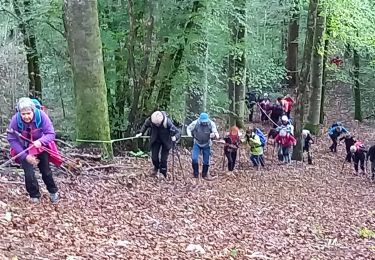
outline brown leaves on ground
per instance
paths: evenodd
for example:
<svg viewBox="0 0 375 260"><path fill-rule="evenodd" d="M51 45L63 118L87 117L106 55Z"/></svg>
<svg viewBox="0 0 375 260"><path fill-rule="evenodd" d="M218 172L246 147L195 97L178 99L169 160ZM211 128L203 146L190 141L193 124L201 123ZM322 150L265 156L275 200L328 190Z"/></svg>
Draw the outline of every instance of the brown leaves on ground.
<svg viewBox="0 0 375 260"><path fill-rule="evenodd" d="M0 204L0 254L3 258L34 259L318 259L375 259L375 238L360 236L360 229L375 230L374 184L365 178L351 176L348 164L345 173L339 174L343 156L343 146L338 156L319 151L314 147L314 166L299 163L288 166L279 166L271 158L271 146L267 154L268 171L249 169L243 150L240 158L247 170L237 172L235 177L226 177L222 174L222 152L217 144L211 172L220 176L212 182L202 181L197 183L191 177L189 154L181 152L183 171L179 170L177 157L175 161L176 181L162 181L149 176L150 163L143 159L127 159L124 163L130 167L115 171L110 168L94 175L88 173L72 178L61 175L56 178L60 187L61 201L57 206L50 204L44 184L41 184L43 193L42 203L38 205L30 204L22 184L1 183ZM326 150L327 143L320 138L317 146Z"/></svg>

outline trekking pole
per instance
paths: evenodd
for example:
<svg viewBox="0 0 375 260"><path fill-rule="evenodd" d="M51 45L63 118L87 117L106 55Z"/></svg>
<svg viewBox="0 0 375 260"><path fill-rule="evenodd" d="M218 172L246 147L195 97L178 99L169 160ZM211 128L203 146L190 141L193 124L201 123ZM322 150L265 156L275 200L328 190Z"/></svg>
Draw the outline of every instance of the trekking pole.
<svg viewBox="0 0 375 260"><path fill-rule="evenodd" d="M41 146L40 149L41 149L56 157L61 157L66 160L72 162L70 163L76 164L76 161L64 155L56 153L56 152L44 146ZM7 132L10 133L15 134L20 138L30 143L33 143L33 141L29 139L24 136L19 132L13 129L7 129Z"/></svg>
<svg viewBox="0 0 375 260"><path fill-rule="evenodd" d="M340 173L341 175L343 172L346 161L346 157L343 162L342 167Z"/></svg>
<svg viewBox="0 0 375 260"><path fill-rule="evenodd" d="M175 166L175 142L173 142L172 145L172 181L176 180L175 179L174 171L175 169L174 164Z"/></svg>
<svg viewBox="0 0 375 260"><path fill-rule="evenodd" d="M1 168L5 166L9 163L16 159L24 153L28 151L29 150L34 147L34 145L30 145L28 148L22 151L8 160L2 164L1 163L0 168Z"/></svg>

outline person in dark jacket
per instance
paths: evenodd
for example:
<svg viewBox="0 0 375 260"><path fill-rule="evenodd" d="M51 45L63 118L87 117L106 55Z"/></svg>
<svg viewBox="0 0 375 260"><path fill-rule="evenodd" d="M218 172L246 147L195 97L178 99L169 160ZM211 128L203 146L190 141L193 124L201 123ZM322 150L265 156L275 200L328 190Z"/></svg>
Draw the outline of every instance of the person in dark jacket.
<svg viewBox="0 0 375 260"><path fill-rule="evenodd" d="M34 167L38 167L42 175L42 179L46 185L52 203L57 203L59 199L58 196L58 189L53 178L50 166L50 154L43 148L50 148L50 145L55 141L55 133L54 128L50 119L46 113L37 107L34 101L27 97L24 97L19 100L17 104L17 112L12 118L9 126L7 139L10 143L11 149L16 154L23 170L25 174L25 181L26 189L33 203L39 203L41 195L39 189L39 184L34 171ZM17 136L17 132L23 136Z"/></svg>
<svg viewBox="0 0 375 260"><path fill-rule="evenodd" d="M282 98L280 96L276 101L276 103L272 105L271 110L271 119L274 123L273 124L273 128L277 128L278 126L277 124L282 116L284 111L283 112L283 107L281 102Z"/></svg>
<svg viewBox="0 0 375 260"><path fill-rule="evenodd" d="M355 141L354 136L349 133L346 134L340 138L339 137L339 141L345 140L344 141L345 145L347 154L345 160L350 163L351 163L352 155L351 150L350 152L350 147L356 143L356 139Z"/></svg>
<svg viewBox="0 0 375 260"><path fill-rule="evenodd" d="M146 119L143 125L135 137L140 137L145 133L147 129L151 128L150 139L150 146L152 162L154 167L152 174L157 176L158 170L165 177L167 177L167 163L170 150L180 135L179 131L174 125L171 120L164 111L155 111L150 117Z"/></svg>
<svg viewBox="0 0 375 260"><path fill-rule="evenodd" d="M367 157L366 160L370 160L371 165L370 168L371 166L371 170L372 176L371 177L374 182L375 180L375 145L374 145L370 147L367 153Z"/></svg>
<svg viewBox="0 0 375 260"><path fill-rule="evenodd" d="M224 137L225 144L224 148L224 152L227 158L228 162L228 171L233 171L234 169L237 157L237 152L241 141L239 135L239 130L236 126L232 126L227 136Z"/></svg>
<svg viewBox="0 0 375 260"><path fill-rule="evenodd" d="M258 100L256 93L253 91L249 91L251 92L246 93L245 102L247 107L249 111L249 122L253 122L253 117L255 104L256 104Z"/></svg>
<svg viewBox="0 0 375 260"><path fill-rule="evenodd" d="M365 167L365 163L366 155L367 151L363 143L359 141L358 140L355 144L350 147L350 150L352 154L354 164L355 174L358 174L359 166L358 168L359 164L363 175L366 174Z"/></svg>
<svg viewBox="0 0 375 260"><path fill-rule="evenodd" d="M305 129L302 130L303 144L303 152L307 152L308 158L308 164L312 164L312 157L310 152L311 144L314 144L314 139L313 141L312 136L309 130Z"/></svg>
<svg viewBox="0 0 375 260"><path fill-rule="evenodd" d="M187 128L187 135L194 137L194 142L192 152L192 165L194 178L199 178L199 168L198 159L201 152L203 156L202 178L208 180L209 180L208 173L210 162L211 151L212 143L212 139L216 138L218 140L219 136L216 125L213 121L211 121L207 113L202 112L199 117L199 118L191 123Z"/></svg>

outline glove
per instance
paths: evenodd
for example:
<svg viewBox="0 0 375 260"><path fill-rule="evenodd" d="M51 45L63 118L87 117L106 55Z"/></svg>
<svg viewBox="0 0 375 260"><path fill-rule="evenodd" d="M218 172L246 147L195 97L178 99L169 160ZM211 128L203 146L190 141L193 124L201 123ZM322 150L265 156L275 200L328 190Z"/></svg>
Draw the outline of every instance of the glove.
<svg viewBox="0 0 375 260"><path fill-rule="evenodd" d="M142 136L142 133L139 133L134 136L137 138L138 138Z"/></svg>
<svg viewBox="0 0 375 260"><path fill-rule="evenodd" d="M172 142L175 142L176 140L176 136L172 136L171 138Z"/></svg>

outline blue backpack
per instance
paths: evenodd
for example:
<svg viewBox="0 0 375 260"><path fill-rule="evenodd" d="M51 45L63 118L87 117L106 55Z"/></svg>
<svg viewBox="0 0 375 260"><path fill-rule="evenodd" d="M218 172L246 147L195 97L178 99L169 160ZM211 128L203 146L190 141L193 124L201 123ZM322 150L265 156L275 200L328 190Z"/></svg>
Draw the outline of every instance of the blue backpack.
<svg viewBox="0 0 375 260"><path fill-rule="evenodd" d="M254 129L256 130L256 135L258 135L260 139L261 145L263 147L266 145L267 139L265 135L263 133L259 128Z"/></svg>

